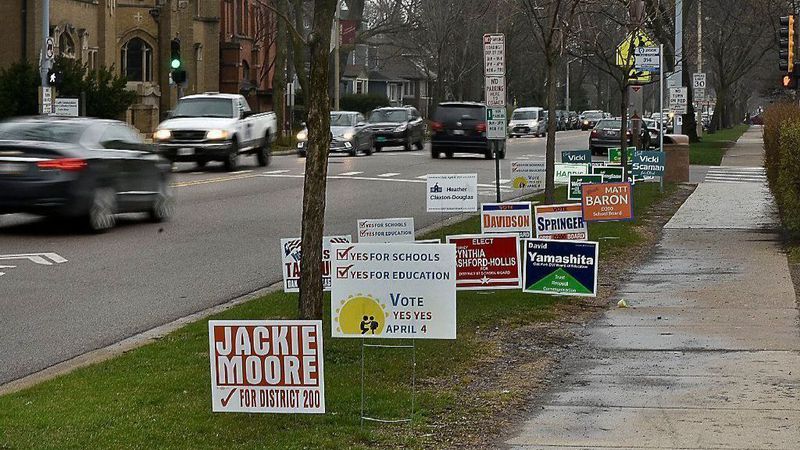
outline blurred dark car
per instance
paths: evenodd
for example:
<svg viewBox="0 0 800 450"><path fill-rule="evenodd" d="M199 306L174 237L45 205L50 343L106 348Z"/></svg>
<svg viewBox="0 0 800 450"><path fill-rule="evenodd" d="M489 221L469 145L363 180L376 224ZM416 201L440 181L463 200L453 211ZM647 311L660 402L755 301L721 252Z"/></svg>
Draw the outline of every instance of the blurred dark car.
<svg viewBox="0 0 800 450"><path fill-rule="evenodd" d="M620 133L621 125L621 119L618 118L614 119L604 119L600 120L590 134L589 145L592 155L597 154L607 154L609 148L619 148L621 139ZM645 149L649 148L651 139L650 131L645 123L642 123L639 138L639 149ZM630 127L626 131L628 146L633 145L633 139Z"/></svg>
<svg viewBox="0 0 800 450"><path fill-rule="evenodd" d="M580 128L580 120L578 115L577 112L573 111L568 111L568 129L570 130L574 130Z"/></svg>
<svg viewBox="0 0 800 450"><path fill-rule="evenodd" d="M482 154L487 159L491 159L494 155L486 135L486 108L484 104L472 102L446 102L438 105L431 124L431 156L438 159L442 152L447 158L451 158L454 153L463 153ZM505 147L501 147L498 155L501 159L505 157Z"/></svg>
<svg viewBox="0 0 800 450"><path fill-rule="evenodd" d="M110 229L115 225L117 213L146 212L152 221L165 221L172 215L174 204L170 183L171 164L155 153L152 146L145 144L138 132L122 122L98 119L33 117L16 119L0 123L0 214L22 213L80 219L91 231L100 232Z"/></svg>
<svg viewBox="0 0 800 450"><path fill-rule="evenodd" d="M583 112L583 120L581 126L582 131L585 131L594 128L598 122L604 118L604 113L599 110L591 110Z"/></svg>
<svg viewBox="0 0 800 450"><path fill-rule="evenodd" d="M386 107L373 110L369 115L368 120L374 139L374 147L377 152L385 147L396 146L401 146L407 151L412 149L412 145L421 151L424 147L425 133L425 124L416 108L403 106L405 107Z"/></svg>

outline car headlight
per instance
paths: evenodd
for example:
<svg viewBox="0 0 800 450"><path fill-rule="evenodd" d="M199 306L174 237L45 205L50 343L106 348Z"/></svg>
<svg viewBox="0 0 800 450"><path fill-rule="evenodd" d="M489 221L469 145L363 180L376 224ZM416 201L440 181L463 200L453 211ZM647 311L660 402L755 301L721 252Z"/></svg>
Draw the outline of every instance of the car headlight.
<svg viewBox="0 0 800 450"><path fill-rule="evenodd" d="M154 140L159 141L167 140L171 138L171 131L167 129L159 129L154 132L153 137Z"/></svg>
<svg viewBox="0 0 800 450"><path fill-rule="evenodd" d="M406 130L407 126L407 124L401 124L395 128L394 132L402 132Z"/></svg>
<svg viewBox="0 0 800 450"><path fill-rule="evenodd" d="M345 132L342 136L343 139L348 141L354 138L354 133L349 131L347 132Z"/></svg>
<svg viewBox="0 0 800 450"><path fill-rule="evenodd" d="M307 130L301 130L296 136L297 140L300 141L306 141L308 137L308 133Z"/></svg>
<svg viewBox="0 0 800 450"><path fill-rule="evenodd" d="M229 137L229 133L225 130L213 129L207 132L206 137L207 139L212 140L221 140L226 139Z"/></svg>

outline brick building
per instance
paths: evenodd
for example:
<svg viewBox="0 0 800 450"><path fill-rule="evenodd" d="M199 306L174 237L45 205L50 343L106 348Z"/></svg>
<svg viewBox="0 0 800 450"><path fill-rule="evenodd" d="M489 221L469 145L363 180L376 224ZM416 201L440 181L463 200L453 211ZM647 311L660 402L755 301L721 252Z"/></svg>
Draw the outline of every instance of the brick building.
<svg viewBox="0 0 800 450"><path fill-rule="evenodd" d="M169 84L170 41L177 36L181 41L181 57L187 73L186 93L219 90L219 71L220 3L226 0L50 0L50 35L54 38L57 54L77 59L93 68L101 66L113 67L128 78L128 87L138 93L137 101L127 114L127 120L145 133L152 131L162 115L176 103L177 89ZM0 43L0 68L24 59L37 64L42 44L41 0L1 0L0 5L0 17L4 17L6 31Z"/></svg>

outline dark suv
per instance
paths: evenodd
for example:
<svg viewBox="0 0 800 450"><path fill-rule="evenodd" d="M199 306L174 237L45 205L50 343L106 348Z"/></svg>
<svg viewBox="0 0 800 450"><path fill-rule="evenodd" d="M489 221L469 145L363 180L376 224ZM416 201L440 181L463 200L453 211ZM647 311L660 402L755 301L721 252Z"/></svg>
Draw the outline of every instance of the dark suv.
<svg viewBox="0 0 800 450"><path fill-rule="evenodd" d="M425 129L425 124L417 110L412 107L384 107L373 110L370 114L368 120L374 139L374 149L379 152L383 147L396 146L401 146L406 150L411 150L413 144L419 150L424 149Z"/></svg>
<svg viewBox="0 0 800 450"><path fill-rule="evenodd" d="M454 153L464 153L483 154L488 160L494 156L487 138L486 109L485 104L472 102L446 102L438 105L431 124L431 156L438 159L442 152L447 158L451 158ZM503 145L499 154L500 159L505 158L505 149Z"/></svg>

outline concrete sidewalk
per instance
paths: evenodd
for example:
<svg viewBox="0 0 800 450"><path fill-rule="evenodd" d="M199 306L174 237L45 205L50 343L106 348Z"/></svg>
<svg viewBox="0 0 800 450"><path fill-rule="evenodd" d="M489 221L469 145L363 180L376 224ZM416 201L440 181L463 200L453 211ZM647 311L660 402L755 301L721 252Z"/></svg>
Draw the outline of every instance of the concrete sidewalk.
<svg viewBox="0 0 800 450"><path fill-rule="evenodd" d="M563 382L506 444L515 448L735 448L800 449L800 333L798 310L787 261L781 249L771 198L759 169L762 149L760 129L750 129L722 162L735 181L722 177L702 183L667 225L651 261L636 270L619 293L633 308L609 310L602 319L583 332L581 349L568 358L555 378Z"/></svg>

